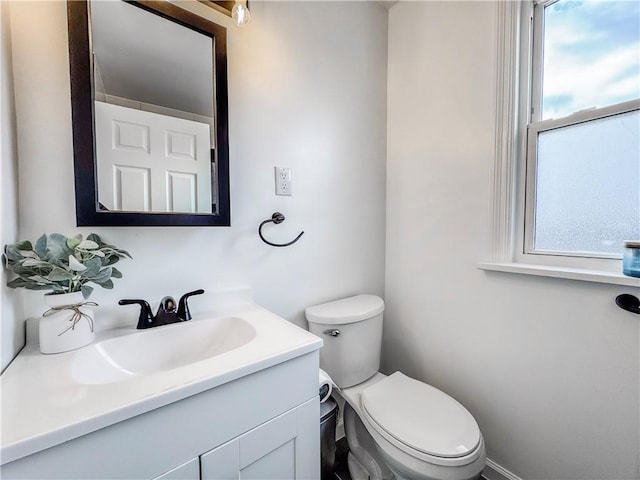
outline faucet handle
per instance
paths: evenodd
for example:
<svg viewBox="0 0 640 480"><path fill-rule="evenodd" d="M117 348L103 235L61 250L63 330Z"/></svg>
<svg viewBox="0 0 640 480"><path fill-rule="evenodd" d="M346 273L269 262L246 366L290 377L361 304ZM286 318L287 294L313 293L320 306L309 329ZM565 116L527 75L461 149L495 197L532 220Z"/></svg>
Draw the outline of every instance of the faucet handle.
<svg viewBox="0 0 640 480"><path fill-rule="evenodd" d="M136 304L140 305L140 313L138 322L137 329L143 329L152 326L153 322L153 316L150 305L147 301L139 299L123 299L118 302L119 305L127 305Z"/></svg>
<svg viewBox="0 0 640 480"><path fill-rule="evenodd" d="M199 295L204 293L204 289L199 289L194 291L186 293L180 298L177 312L177 316L184 321L190 320L192 318L189 309L188 305L187 300L190 296Z"/></svg>

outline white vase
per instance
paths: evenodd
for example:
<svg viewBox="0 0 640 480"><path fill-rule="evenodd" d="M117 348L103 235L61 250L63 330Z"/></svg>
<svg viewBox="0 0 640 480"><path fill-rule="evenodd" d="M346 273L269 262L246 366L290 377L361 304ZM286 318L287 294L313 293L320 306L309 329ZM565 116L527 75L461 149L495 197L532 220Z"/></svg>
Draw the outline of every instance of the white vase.
<svg viewBox="0 0 640 480"><path fill-rule="evenodd" d="M90 305L80 305L86 302L81 292L54 295L50 294L44 296L44 301L50 308L39 320L39 341L41 353L46 354L60 353L80 348L93 342L95 338L94 325L94 312Z"/></svg>

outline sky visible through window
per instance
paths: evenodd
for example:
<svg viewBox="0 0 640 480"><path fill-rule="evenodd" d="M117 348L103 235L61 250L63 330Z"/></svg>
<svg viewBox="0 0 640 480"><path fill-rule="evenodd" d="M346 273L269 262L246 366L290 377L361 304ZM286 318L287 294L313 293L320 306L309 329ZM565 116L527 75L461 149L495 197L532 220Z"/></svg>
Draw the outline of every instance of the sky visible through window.
<svg viewBox="0 0 640 480"><path fill-rule="evenodd" d="M542 119L563 117L581 110L615 104L640 97L640 0L560 0L545 8L543 105Z"/></svg>

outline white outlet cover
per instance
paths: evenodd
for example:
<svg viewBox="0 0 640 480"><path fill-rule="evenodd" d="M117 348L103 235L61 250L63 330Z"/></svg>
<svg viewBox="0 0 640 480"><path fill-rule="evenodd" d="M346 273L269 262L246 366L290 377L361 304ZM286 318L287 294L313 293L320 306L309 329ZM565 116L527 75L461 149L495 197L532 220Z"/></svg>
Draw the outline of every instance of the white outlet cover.
<svg viewBox="0 0 640 480"><path fill-rule="evenodd" d="M292 172L291 168L275 166L274 168L275 186L275 191L276 195L292 196Z"/></svg>

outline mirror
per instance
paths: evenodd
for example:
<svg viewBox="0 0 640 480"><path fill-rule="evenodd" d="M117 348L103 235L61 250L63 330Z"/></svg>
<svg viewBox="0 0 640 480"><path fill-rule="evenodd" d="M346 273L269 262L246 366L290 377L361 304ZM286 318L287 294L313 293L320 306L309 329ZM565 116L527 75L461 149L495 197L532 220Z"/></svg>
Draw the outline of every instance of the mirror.
<svg viewBox="0 0 640 480"><path fill-rule="evenodd" d="M226 29L171 3L162 1L109 1L67 1L68 14L77 224L81 226L108 225L119 226L172 225L229 226L230 220L228 161L228 113L226 59Z"/></svg>

